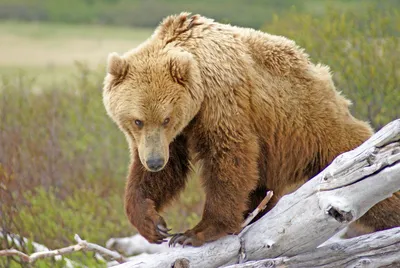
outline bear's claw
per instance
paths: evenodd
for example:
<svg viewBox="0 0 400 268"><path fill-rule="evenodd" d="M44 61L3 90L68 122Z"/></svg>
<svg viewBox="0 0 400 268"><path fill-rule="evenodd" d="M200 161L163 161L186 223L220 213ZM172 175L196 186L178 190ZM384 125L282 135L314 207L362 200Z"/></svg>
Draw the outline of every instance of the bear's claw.
<svg viewBox="0 0 400 268"><path fill-rule="evenodd" d="M184 247L187 245L193 245L193 242L196 240L192 237L190 237L183 233L178 233L174 235L173 236L169 242L169 247L174 247L178 244L180 244Z"/></svg>
<svg viewBox="0 0 400 268"><path fill-rule="evenodd" d="M169 243L169 247L174 247L181 242L182 242L186 239L188 238L182 233L177 233L170 239Z"/></svg>
<svg viewBox="0 0 400 268"><path fill-rule="evenodd" d="M158 234L162 236L164 238L171 236L173 235L167 233L173 229L167 229L164 225L160 224L157 224L157 229L156 229Z"/></svg>
<svg viewBox="0 0 400 268"><path fill-rule="evenodd" d="M186 238L184 242L182 243L182 247L185 247L187 245L192 245L193 243L193 238Z"/></svg>

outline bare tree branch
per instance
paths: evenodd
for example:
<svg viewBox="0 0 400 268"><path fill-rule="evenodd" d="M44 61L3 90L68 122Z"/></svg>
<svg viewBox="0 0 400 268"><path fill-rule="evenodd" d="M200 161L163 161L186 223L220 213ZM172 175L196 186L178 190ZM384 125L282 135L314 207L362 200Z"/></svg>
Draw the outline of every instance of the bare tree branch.
<svg viewBox="0 0 400 268"><path fill-rule="evenodd" d="M254 211L250 214L242 224L241 227L243 228L247 226L258 214L259 212L263 211L266 207L266 206L272 197L273 195L273 191L268 191L265 198L263 199Z"/></svg>
<svg viewBox="0 0 400 268"><path fill-rule="evenodd" d="M126 259L118 253L105 248L93 243L89 243L85 240L82 240L76 233L74 237L78 244L70 246L54 250L42 251L33 253L29 256L22 252L15 249L0 250L0 256L19 256L23 262L33 263L39 259L64 255L74 252L81 251L92 251L97 252L103 255L105 255L114 259L119 263L123 263L126 262Z"/></svg>
<svg viewBox="0 0 400 268"><path fill-rule="evenodd" d="M25 262L23 254L28 257L30 257L21 251L26 248L25 246L30 242L26 237L22 237L16 234L13 234L7 233L3 230L0 229L0 238L5 239L6 243L6 247L8 245L12 245L12 247L8 247L8 252L3 256L19 256L23 262L24 260ZM36 242L32 241L31 243L34 252L40 252L49 251L49 249L45 246ZM67 258L63 258L66 264L65 263L66 268L70 268L77 266L77 263ZM59 261L62 259L61 255L58 255L53 258L57 261ZM11 254L10 252L11 249Z"/></svg>
<svg viewBox="0 0 400 268"><path fill-rule="evenodd" d="M85 240L82 240L76 233L75 235L75 239L82 248L83 250L88 251L92 251L97 252L103 255L110 257L120 263L123 263L127 261L124 257L117 252L113 251L98 245L97 244L89 243Z"/></svg>
<svg viewBox="0 0 400 268"><path fill-rule="evenodd" d="M0 257L5 256L17 256L21 258L24 262L30 262L30 257L26 254L15 249L9 249L5 250L1 250L0 253Z"/></svg>

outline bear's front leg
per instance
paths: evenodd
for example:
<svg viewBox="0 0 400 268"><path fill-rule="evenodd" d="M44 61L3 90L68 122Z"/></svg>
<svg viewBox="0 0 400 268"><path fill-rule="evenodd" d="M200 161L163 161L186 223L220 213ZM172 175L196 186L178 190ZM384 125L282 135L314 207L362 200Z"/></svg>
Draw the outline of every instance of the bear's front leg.
<svg viewBox="0 0 400 268"><path fill-rule="evenodd" d="M258 166L257 164L259 148L256 137L248 137L248 140L237 140L230 142L219 143L212 147L205 146L204 149L214 153L207 157L202 157L204 162L202 174L203 182L206 194L206 199L202 219L194 228L183 233L174 235L169 242L170 245L180 244L185 245L200 246L206 242L213 241L229 234L236 233L241 230L241 225L244 219L243 214L248 208L248 197L250 192L256 187L258 180Z"/></svg>
<svg viewBox="0 0 400 268"><path fill-rule="evenodd" d="M151 172L146 170L140 161L137 151L131 164L125 191L125 208L126 214L131 223L136 227L139 233L151 243L162 243L165 237L169 236L165 221L158 213L185 187L189 170L188 150L186 140L183 136L178 136L170 145L170 158L163 170L156 172Z"/></svg>

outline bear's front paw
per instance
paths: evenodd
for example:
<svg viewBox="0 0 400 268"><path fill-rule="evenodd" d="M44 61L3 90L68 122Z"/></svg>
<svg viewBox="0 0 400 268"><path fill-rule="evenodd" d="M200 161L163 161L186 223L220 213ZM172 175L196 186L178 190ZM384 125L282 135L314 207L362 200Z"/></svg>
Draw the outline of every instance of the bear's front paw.
<svg viewBox="0 0 400 268"><path fill-rule="evenodd" d="M172 229L168 229L165 221L157 212L154 208L152 200L147 199L146 202L148 206L144 214L142 220L138 221L137 226L136 226L140 234L145 238L151 243L161 244L162 242L166 242L165 238L172 236L168 232Z"/></svg>

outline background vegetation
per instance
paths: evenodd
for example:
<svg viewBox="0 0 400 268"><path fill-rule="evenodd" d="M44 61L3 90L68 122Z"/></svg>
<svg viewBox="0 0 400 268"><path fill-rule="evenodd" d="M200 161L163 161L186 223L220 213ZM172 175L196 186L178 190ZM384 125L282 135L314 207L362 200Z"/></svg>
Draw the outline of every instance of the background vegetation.
<svg viewBox="0 0 400 268"><path fill-rule="evenodd" d="M121 53L137 45L151 34L155 25L166 15L184 10L200 12L217 20L239 25L254 27L273 34L283 35L293 39L309 53L313 62L330 65L337 88L353 101L352 111L355 116L371 122L376 130L392 120L400 117L400 46L399 42L400 18L398 1L382 1L377 5L371 1L239 1L168 1L88 0L84 1L20 0L0 0L0 18L8 19L0 22L0 228L1 234L16 233L51 248L58 248L73 244L73 236L76 232L84 239L103 245L110 237L127 236L135 233L124 215L122 197L129 158L125 138L106 115L101 98L101 91L105 60L109 52L116 51ZM195 225L201 214L203 196L198 177L194 174L187 189L177 204L165 212L167 223L177 232ZM81 253L67 256L90 267L105 266L90 255ZM0 258L0 267L20 267L19 258ZM36 267L61 267L63 263L37 262ZM15 246L0 237L0 249ZM26 244L25 251L32 250Z"/></svg>
<svg viewBox="0 0 400 268"><path fill-rule="evenodd" d="M275 14L286 10L294 5L301 12L322 16L325 12L325 4L335 7L356 12L363 11L372 6L376 7L376 0L309 0L305 1L293 0L220 0L216 1L210 0L192 1L180 0L65 0L0 0L0 18L9 19L16 19L28 21L43 21L73 23L112 24L117 25L129 25L137 27L155 27L165 15L185 11L203 14L219 20L250 27L259 28ZM385 0L379 2L379 7L399 6L399 2L395 0Z"/></svg>

